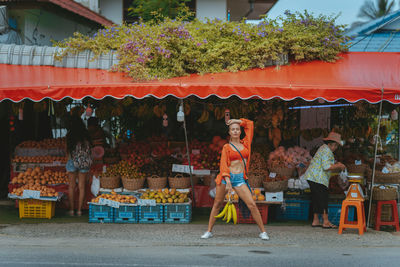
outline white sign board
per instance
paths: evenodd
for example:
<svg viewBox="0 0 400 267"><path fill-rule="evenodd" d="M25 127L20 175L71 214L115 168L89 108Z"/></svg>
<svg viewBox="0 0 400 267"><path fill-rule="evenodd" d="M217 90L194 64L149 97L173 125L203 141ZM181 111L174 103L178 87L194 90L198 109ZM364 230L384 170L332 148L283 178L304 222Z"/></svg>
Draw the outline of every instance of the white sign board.
<svg viewBox="0 0 400 267"><path fill-rule="evenodd" d="M40 199L40 192L42 191L32 190L24 190L23 193L23 198L29 198L36 199Z"/></svg>
<svg viewBox="0 0 400 267"><path fill-rule="evenodd" d="M111 200L107 199L99 198L99 202L98 203L102 205L106 205L114 208L119 208L119 204L121 203Z"/></svg>
<svg viewBox="0 0 400 267"><path fill-rule="evenodd" d="M156 206L156 200L154 199L138 199L138 205L143 206Z"/></svg>
<svg viewBox="0 0 400 267"><path fill-rule="evenodd" d="M191 169L192 174L194 171L193 166L189 169L189 165L183 165L177 164L173 164L172 167L172 172L183 173L188 173L188 174L190 173L190 169Z"/></svg>

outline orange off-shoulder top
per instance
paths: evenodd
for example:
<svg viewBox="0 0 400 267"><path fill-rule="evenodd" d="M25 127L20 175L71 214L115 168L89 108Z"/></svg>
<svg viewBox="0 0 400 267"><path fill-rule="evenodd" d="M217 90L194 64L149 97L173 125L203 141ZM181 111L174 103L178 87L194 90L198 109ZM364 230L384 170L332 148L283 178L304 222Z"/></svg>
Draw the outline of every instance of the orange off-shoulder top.
<svg viewBox="0 0 400 267"><path fill-rule="evenodd" d="M239 154L236 149L232 148L230 144L225 144L223 148L221 153L220 166L220 172L216 177L215 181L217 185L221 184L222 179L226 179L223 177L230 177L230 172L229 167L232 160L243 160ZM244 159L246 159L246 169L244 174L244 178L247 179L246 173L248 172L250 163L251 147L254 131L254 126L253 121L247 119L241 118L242 123L240 124L244 129L245 133L245 137L241 141L244 147L241 153Z"/></svg>

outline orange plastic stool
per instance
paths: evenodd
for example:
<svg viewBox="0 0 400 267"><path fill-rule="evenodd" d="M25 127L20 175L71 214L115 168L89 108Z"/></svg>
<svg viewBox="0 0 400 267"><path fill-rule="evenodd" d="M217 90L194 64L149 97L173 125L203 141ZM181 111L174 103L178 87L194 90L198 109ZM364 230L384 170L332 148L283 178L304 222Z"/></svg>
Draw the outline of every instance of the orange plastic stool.
<svg viewBox="0 0 400 267"><path fill-rule="evenodd" d="M386 201L377 201L377 210L375 218L375 230L380 230L380 226L385 225L390 225L395 227L396 231L399 231L399 220L397 206L397 201L395 200L390 200ZM382 221L381 218L382 205L391 205L392 209L392 220L390 221Z"/></svg>
<svg viewBox="0 0 400 267"><path fill-rule="evenodd" d="M347 228L354 228L359 230L359 235L363 235L366 230L366 223L364 205L364 200L345 199L342 203L341 213L338 234L342 234L343 230ZM357 216L357 221L348 221L348 211L350 206L354 206L356 208Z"/></svg>

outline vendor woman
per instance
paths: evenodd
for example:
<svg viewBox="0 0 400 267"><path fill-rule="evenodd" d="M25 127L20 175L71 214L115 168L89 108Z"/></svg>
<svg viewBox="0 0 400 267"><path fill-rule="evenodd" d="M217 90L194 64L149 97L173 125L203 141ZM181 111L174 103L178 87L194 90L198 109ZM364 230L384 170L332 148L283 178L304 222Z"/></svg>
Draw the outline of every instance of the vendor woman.
<svg viewBox="0 0 400 267"><path fill-rule="evenodd" d="M346 169L345 165L339 162L335 163L333 152L342 144L341 135L332 131L327 137L323 139L325 144L320 147L313 158L307 170L304 175L304 177L308 182L310 186L313 210L313 218L312 227L320 227L328 229L333 228L337 228L337 226L331 223L328 218L328 201L329 193L328 189L330 176L330 171L337 171ZM321 225L319 218L319 214L322 214L323 221Z"/></svg>
<svg viewBox="0 0 400 267"><path fill-rule="evenodd" d="M245 119L232 119L227 122L229 129L230 140L229 144L225 144L221 152L220 169L220 173L216 179L216 194L212 210L210 215L208 229L201 237L201 238L205 239L213 237L212 230L216 220L215 217L224 203L225 191L227 190L229 195L233 189L239 196L239 207L242 213L248 216L249 210L260 231L259 237L264 240L270 239L265 231L263 222L259 211L254 200L253 201L251 190L247 181L246 173L248 172L250 162L251 146L253 135L254 126L252 121ZM241 127L243 127L245 132L245 136L242 140L240 139L241 131Z"/></svg>

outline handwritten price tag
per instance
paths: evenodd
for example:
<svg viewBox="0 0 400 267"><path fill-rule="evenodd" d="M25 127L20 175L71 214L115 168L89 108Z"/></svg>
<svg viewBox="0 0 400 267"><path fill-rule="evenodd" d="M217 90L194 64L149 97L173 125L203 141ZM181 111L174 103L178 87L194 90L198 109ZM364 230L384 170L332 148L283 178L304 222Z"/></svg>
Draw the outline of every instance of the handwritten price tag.
<svg viewBox="0 0 400 267"><path fill-rule="evenodd" d="M210 175L211 171L210 173L210 170L204 169L202 170L194 170L193 173L195 175L199 175L201 176L206 175Z"/></svg>
<svg viewBox="0 0 400 267"><path fill-rule="evenodd" d="M271 178L276 178L276 173L270 173L269 176Z"/></svg>
<svg viewBox="0 0 400 267"><path fill-rule="evenodd" d="M59 161L53 161L53 166L60 166L61 164L61 162Z"/></svg>
<svg viewBox="0 0 400 267"><path fill-rule="evenodd" d="M192 152L193 155L199 155L200 154L200 150L198 149L193 149Z"/></svg>
<svg viewBox="0 0 400 267"><path fill-rule="evenodd" d="M23 193L23 198L27 198L40 199L40 191L34 190L24 190Z"/></svg>
<svg viewBox="0 0 400 267"><path fill-rule="evenodd" d="M138 199L138 205L145 206L156 206L156 202L155 199Z"/></svg>
<svg viewBox="0 0 400 267"><path fill-rule="evenodd" d="M355 160L355 165L361 165L362 163L362 161L360 160Z"/></svg>
<svg viewBox="0 0 400 267"><path fill-rule="evenodd" d="M183 165L177 164L173 164L172 167L172 172L183 173L190 173L189 165ZM191 170L193 174L193 166L191 166Z"/></svg>
<svg viewBox="0 0 400 267"><path fill-rule="evenodd" d="M111 200L107 199L99 198L99 202L98 203L102 205L106 205L114 208L119 208L119 204L121 203Z"/></svg>

